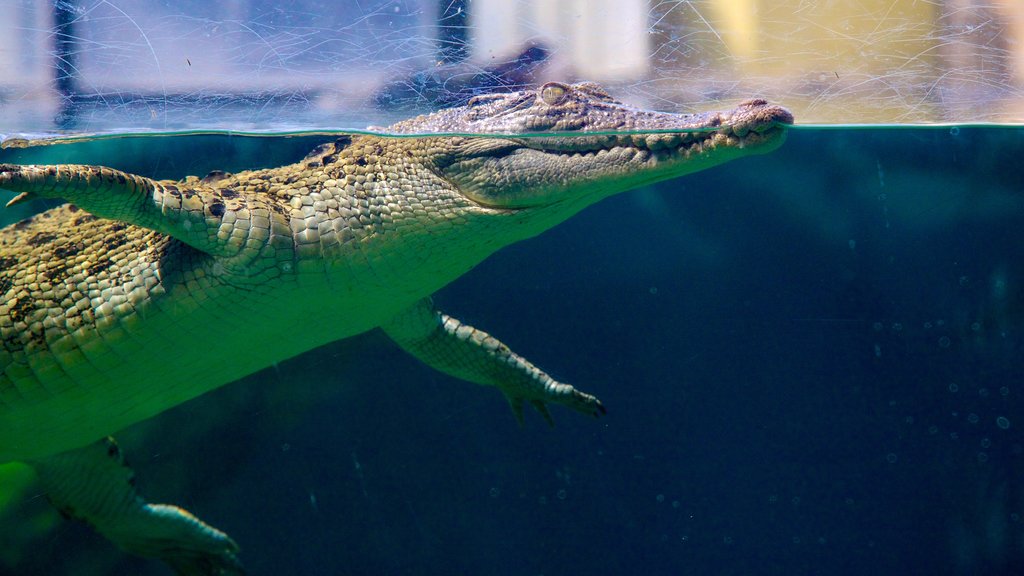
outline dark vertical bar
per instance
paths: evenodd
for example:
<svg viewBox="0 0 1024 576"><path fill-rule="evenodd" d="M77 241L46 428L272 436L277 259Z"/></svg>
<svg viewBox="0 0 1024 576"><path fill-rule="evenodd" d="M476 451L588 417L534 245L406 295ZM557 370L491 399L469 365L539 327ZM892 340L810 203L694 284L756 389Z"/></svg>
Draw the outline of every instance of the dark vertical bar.
<svg viewBox="0 0 1024 576"><path fill-rule="evenodd" d="M438 61L444 64L453 64L466 60L469 54L467 16L468 0L440 0L438 23L439 27L438 38Z"/></svg>
<svg viewBox="0 0 1024 576"><path fill-rule="evenodd" d="M60 108L54 120L58 127L64 129L73 127L77 120L77 101L78 97L77 82L77 36L76 32L77 4L76 0L54 0L53 5L54 37L54 61L55 87L61 98Z"/></svg>

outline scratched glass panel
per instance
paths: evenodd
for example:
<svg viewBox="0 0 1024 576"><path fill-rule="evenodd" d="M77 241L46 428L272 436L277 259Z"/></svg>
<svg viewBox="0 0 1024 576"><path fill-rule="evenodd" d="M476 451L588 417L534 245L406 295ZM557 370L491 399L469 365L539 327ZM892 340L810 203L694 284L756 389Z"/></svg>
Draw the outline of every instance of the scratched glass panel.
<svg viewBox="0 0 1024 576"><path fill-rule="evenodd" d="M8 0L0 24L0 134L194 129L273 130L380 127L410 111L457 104L477 92L535 85L547 79L599 81L629 103L671 111L685 111L756 95L787 104L802 123L1020 122L1024 68L1024 8L1015 0L929 2L898 0L831 2L734 0L680 1L607 0L566 2L481 0L376 0L325 4L314 0L228 2L123 0Z"/></svg>

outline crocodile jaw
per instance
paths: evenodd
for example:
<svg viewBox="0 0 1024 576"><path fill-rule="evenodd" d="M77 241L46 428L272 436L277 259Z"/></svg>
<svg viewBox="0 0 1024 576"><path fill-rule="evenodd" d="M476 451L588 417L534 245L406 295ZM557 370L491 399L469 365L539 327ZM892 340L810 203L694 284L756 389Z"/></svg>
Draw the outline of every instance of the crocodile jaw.
<svg viewBox="0 0 1024 576"><path fill-rule="evenodd" d="M792 123L792 116L783 108L752 99L731 111L694 115L652 114L638 129L646 132L560 135L534 135L518 138L465 138L451 161L442 167L441 173L474 203L488 208L509 209L533 208L565 203L586 205L608 196L640 186L702 170L745 155L770 152L784 141L786 127Z"/></svg>

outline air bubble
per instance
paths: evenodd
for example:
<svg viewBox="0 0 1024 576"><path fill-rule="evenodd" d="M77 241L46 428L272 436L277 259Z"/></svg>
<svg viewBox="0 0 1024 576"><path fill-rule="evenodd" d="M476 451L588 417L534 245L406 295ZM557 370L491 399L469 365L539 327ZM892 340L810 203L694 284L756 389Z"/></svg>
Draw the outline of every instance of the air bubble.
<svg viewBox="0 0 1024 576"><path fill-rule="evenodd" d="M985 449L988 449L991 445L991 440L987 438L983 438L980 442L980 446Z"/></svg>
<svg viewBox="0 0 1024 576"><path fill-rule="evenodd" d="M875 322L873 325L873 329L876 331L881 331L883 328L883 324L880 322Z"/></svg>
<svg viewBox="0 0 1024 576"><path fill-rule="evenodd" d="M928 428L928 433L931 435L935 435L938 431L938 427L934 425L933 425Z"/></svg>
<svg viewBox="0 0 1024 576"><path fill-rule="evenodd" d="M979 420L979 416L978 415L974 413L970 413L967 418L968 422L972 424L977 424Z"/></svg>
<svg viewBox="0 0 1024 576"><path fill-rule="evenodd" d="M681 505L681 504L678 500L674 500L671 504L674 509L678 509Z"/></svg>
<svg viewBox="0 0 1024 576"><path fill-rule="evenodd" d="M898 456L894 453L888 453L886 456L886 461L891 464L895 464L898 460Z"/></svg>
<svg viewBox="0 0 1024 576"><path fill-rule="evenodd" d="M971 330L975 332L979 332L981 328L981 324L979 322L975 322L971 324Z"/></svg>
<svg viewBox="0 0 1024 576"><path fill-rule="evenodd" d="M656 501L659 503L660 503L664 502L665 498L666 497L662 494L658 494L656 497Z"/></svg>
<svg viewBox="0 0 1024 576"><path fill-rule="evenodd" d="M651 295L655 295L659 292L658 291L657 287L650 287L649 290L649 292Z"/></svg>
<svg viewBox="0 0 1024 576"><path fill-rule="evenodd" d="M987 453L983 452L979 452L977 455L977 459L979 463L984 463L988 461L989 457Z"/></svg>
<svg viewBox="0 0 1024 576"><path fill-rule="evenodd" d="M1005 416L1000 416L996 418L996 422L997 426L1001 429L1006 430L1010 427L1010 422Z"/></svg>
<svg viewBox="0 0 1024 576"><path fill-rule="evenodd" d="M951 345L951 341L949 337L947 336L943 336L938 339L938 343L941 348L947 348Z"/></svg>
<svg viewBox="0 0 1024 576"><path fill-rule="evenodd" d="M987 388L980 388L978 391L979 396L983 398L987 398L989 396L989 392Z"/></svg>
<svg viewBox="0 0 1024 576"><path fill-rule="evenodd" d="M489 489L489 494L491 498L496 498L500 496L500 489L497 487L493 487Z"/></svg>
<svg viewBox="0 0 1024 576"><path fill-rule="evenodd" d="M561 489L557 491L556 496L559 500L565 500L567 496L567 493L565 489Z"/></svg>
<svg viewBox="0 0 1024 576"><path fill-rule="evenodd" d="M954 137L958 136L960 133L960 128L955 126L954 126L950 128L950 135Z"/></svg>
<svg viewBox="0 0 1024 576"><path fill-rule="evenodd" d="M949 392L954 393L958 392L958 385L955 383L950 383L948 386Z"/></svg>
<svg viewBox="0 0 1024 576"><path fill-rule="evenodd" d="M1009 392L1009 387L1005 386L1003 386L999 388L1000 395L1005 396L1003 397L1008 396Z"/></svg>

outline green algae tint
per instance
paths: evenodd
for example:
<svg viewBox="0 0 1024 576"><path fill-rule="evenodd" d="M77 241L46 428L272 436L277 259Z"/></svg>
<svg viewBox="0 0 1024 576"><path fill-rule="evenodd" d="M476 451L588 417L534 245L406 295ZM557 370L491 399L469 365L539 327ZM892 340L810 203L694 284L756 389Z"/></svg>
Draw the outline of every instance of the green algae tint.
<svg viewBox="0 0 1024 576"><path fill-rule="evenodd" d="M554 433L537 417L518 427L500 396L433 374L373 333L310 352L178 407L119 435L147 495L181 501L244 542L243 557L250 573L350 573L418 572L498 574L662 573L672 564L699 573L764 573L764 557L782 572L864 573L1016 573L1023 564L1024 467L1024 383L1024 127L1009 125L894 126L795 126L779 150L604 200L545 234L501 251L436 295L445 309L481 325L553 372L602 397L610 413L601 424L557 413ZM96 163L163 179L292 163L336 133L244 135L233 133L128 135L0 151L0 163ZM85 529L62 522L41 498L16 498L0 510L0 573L167 573L159 564L129 560ZM20 472L4 469L0 490L35 495ZM5 224L49 205L40 201L0 212ZM172 351L175 361L187 361L187 351Z"/></svg>

